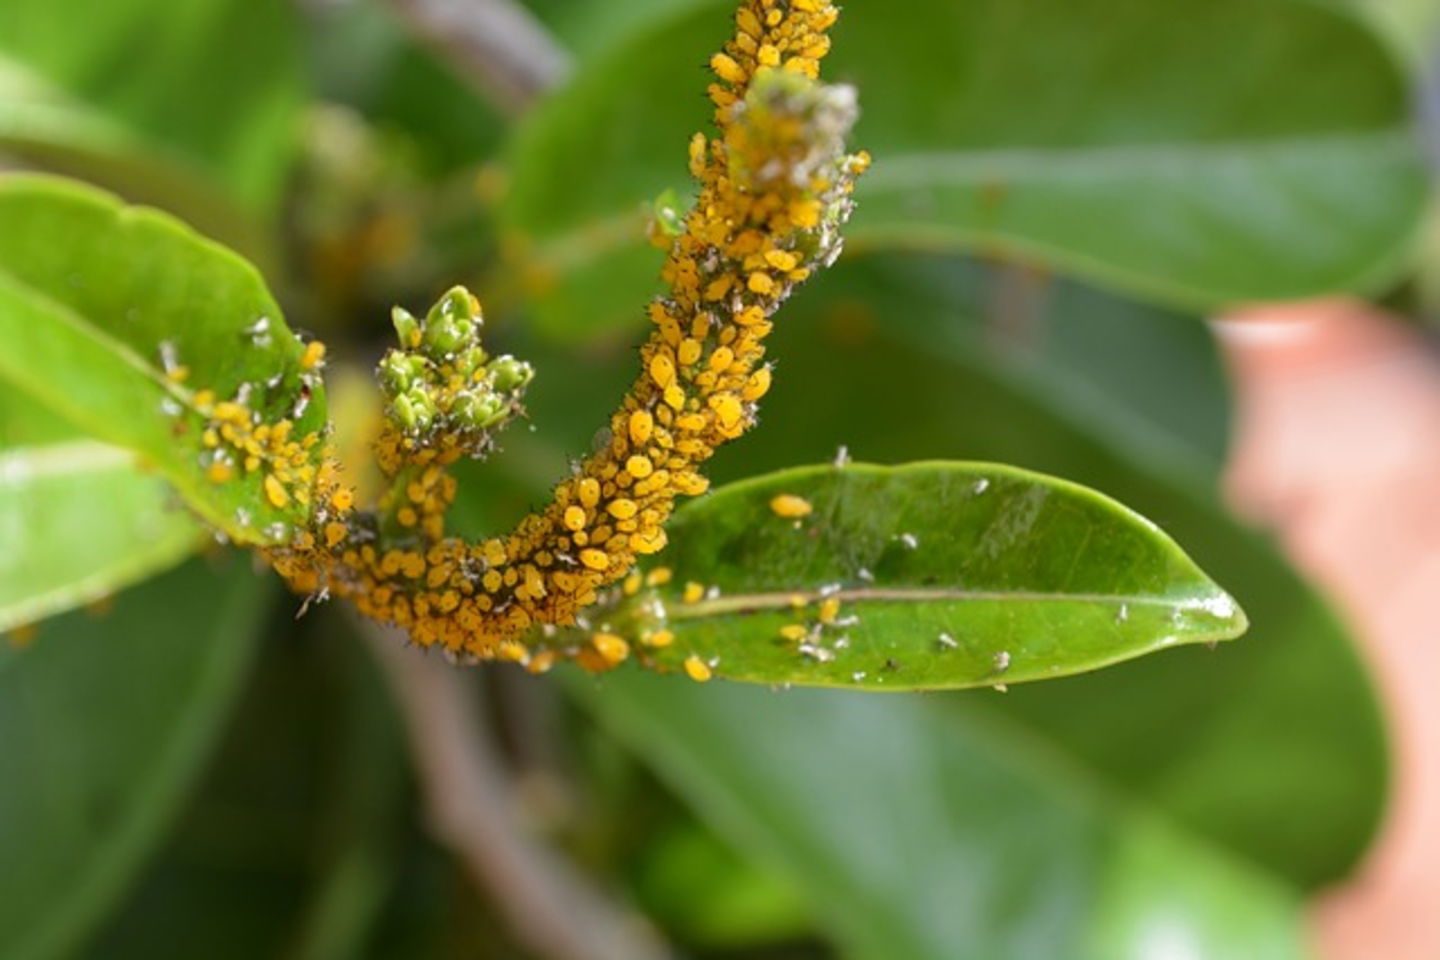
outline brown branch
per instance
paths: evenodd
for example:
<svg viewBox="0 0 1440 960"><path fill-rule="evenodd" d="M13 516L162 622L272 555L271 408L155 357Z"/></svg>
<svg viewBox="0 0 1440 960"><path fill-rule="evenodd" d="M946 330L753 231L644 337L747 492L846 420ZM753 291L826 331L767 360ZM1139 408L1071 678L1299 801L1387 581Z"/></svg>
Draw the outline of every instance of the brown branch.
<svg viewBox="0 0 1440 960"><path fill-rule="evenodd" d="M529 834L506 769L485 726L473 675L408 645L402 633L356 617L358 625L388 681L404 718L432 836L462 862L478 887L487 890L519 943L545 960L666 960L670 955L644 918L609 900L563 858Z"/></svg>
<svg viewBox="0 0 1440 960"><path fill-rule="evenodd" d="M475 90L508 114L517 115L529 107L538 96L558 85L571 73L571 58L534 15L514 0L392 0L391 5L413 34L427 43Z"/></svg>

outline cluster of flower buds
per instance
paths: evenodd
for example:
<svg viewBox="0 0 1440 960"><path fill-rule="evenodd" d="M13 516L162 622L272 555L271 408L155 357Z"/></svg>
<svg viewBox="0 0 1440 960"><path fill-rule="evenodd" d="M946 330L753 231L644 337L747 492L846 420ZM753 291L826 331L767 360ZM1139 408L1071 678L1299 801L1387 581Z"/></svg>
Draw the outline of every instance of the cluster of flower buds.
<svg viewBox="0 0 1440 960"><path fill-rule="evenodd" d="M387 420L396 430L419 445L432 446L447 438L470 455L479 455L487 450L493 432L522 410L523 393L533 377L532 366L509 355L491 357L480 343L483 318L478 300L462 286L447 291L421 319L399 306L391 312L400 347L389 350L379 364L378 376L385 399Z"/></svg>

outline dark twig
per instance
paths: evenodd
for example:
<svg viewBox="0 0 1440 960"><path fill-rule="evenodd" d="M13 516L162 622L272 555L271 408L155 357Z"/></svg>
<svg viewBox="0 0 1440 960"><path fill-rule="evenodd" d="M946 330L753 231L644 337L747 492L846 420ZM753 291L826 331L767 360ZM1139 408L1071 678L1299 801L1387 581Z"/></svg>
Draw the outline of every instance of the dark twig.
<svg viewBox="0 0 1440 960"><path fill-rule="evenodd" d="M606 898L551 849L529 835L506 768L486 728L473 675L406 645L402 633L356 618L390 685L405 721L432 835L463 863L477 885L489 892L519 943L545 960L664 960L670 955L643 918Z"/></svg>
<svg viewBox="0 0 1440 960"><path fill-rule="evenodd" d="M541 94L561 83L571 71L570 57L532 13L513 0L392 0L392 6L414 34L432 46L473 88L508 114L520 114Z"/></svg>

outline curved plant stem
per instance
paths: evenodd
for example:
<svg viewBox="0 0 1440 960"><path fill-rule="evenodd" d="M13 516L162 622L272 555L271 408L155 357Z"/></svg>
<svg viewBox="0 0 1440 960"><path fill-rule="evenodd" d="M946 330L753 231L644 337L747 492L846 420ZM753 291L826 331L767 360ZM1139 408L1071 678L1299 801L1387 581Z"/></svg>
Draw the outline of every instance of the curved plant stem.
<svg viewBox="0 0 1440 960"><path fill-rule="evenodd" d="M489 894L520 944L544 960L667 960L671 955L644 918L605 896L555 851L529 835L508 773L484 721L472 675L406 644L403 632L358 617L354 620L390 684L405 723L432 837L460 860L477 886Z"/></svg>

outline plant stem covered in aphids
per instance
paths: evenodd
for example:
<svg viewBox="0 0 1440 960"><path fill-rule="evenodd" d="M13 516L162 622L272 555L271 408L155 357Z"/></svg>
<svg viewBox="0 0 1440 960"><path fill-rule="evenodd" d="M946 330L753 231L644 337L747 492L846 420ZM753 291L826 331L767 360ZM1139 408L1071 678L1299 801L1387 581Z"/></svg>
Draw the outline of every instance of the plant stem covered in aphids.
<svg viewBox="0 0 1440 960"><path fill-rule="evenodd" d="M570 625L608 586L626 577L639 555L656 553L667 543L664 527L678 497L701 494L709 485L699 469L719 445L739 436L756 422L756 406L772 382L763 344L776 310L796 285L838 256L854 178L868 165L867 156L845 154L845 140L857 114L852 90L815 83L837 11L818 0L750 0L737 11L737 33L711 62L718 134L694 136L689 167L701 186L699 197L671 243L662 274L669 292L649 304L652 332L641 349L641 371L610 421L609 442L556 487L548 507L524 518L509 535L474 543L443 535L443 516L455 492L445 468L457 458L487 453L493 432L517 412L530 369L509 357L490 359L479 346L479 308L464 290L451 291L424 320L396 312L400 346L380 364L389 424L379 442L379 461L393 484L378 516L350 512L330 521L309 550L278 551L272 558L297 588L351 596L366 615L407 628L415 642L481 658L514 659L543 670L555 654L531 652L522 639L535 624ZM629 642L607 635L581 649L582 663L601 669L629 656Z"/></svg>

